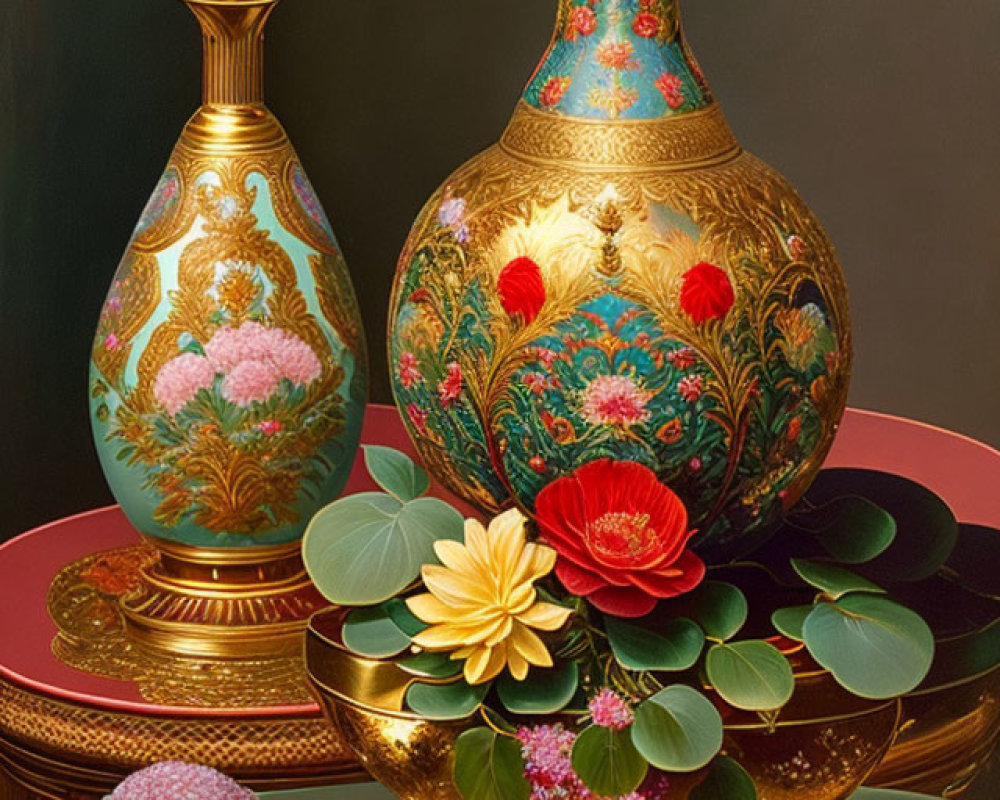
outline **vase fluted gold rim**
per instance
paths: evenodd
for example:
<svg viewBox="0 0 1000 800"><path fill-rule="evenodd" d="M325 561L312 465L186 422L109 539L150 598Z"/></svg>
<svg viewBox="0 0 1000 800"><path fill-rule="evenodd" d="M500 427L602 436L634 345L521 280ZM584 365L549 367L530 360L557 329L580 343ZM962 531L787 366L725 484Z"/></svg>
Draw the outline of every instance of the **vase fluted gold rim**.
<svg viewBox="0 0 1000 800"><path fill-rule="evenodd" d="M127 633L132 640L141 646L160 652L195 658L232 659L250 659L275 656L293 652L299 645L307 621L291 621L266 625L235 625L231 626L165 621L137 610L123 601L120 608Z"/></svg>
<svg viewBox="0 0 1000 800"><path fill-rule="evenodd" d="M270 561L276 561L299 555L302 544L298 541L277 545L226 548L220 547L197 547L163 539L146 536L144 540L158 550L178 559L192 563L215 565L255 565Z"/></svg>

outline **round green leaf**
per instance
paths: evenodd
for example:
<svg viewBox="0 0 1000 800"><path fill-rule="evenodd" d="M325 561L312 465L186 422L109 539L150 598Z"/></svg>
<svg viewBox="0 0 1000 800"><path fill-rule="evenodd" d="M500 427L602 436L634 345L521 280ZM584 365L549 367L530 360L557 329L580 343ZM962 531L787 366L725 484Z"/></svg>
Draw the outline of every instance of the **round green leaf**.
<svg viewBox="0 0 1000 800"><path fill-rule="evenodd" d="M894 518L898 532L887 550L861 569L865 576L876 582L921 581L936 573L949 557L958 539L958 523L948 504L927 488L911 480L885 472L855 469L834 469L823 471L807 496L815 503L824 503L846 494L862 495L876 503Z"/></svg>
<svg viewBox="0 0 1000 800"><path fill-rule="evenodd" d="M420 497L428 491L430 483L427 473L413 462L406 454L388 447L373 445L367 445L363 448L368 472L378 485L401 502L405 503Z"/></svg>
<svg viewBox="0 0 1000 800"><path fill-rule="evenodd" d="M404 599L395 597L383 604L391 618L398 628L412 638L431 626L419 619L410 611Z"/></svg>
<svg viewBox="0 0 1000 800"><path fill-rule="evenodd" d="M889 698L908 693L918 686L928 674L934 656L934 637L929 627L919 615L881 596L860 594L846 596L834 603L822 603L817 605L806 620L803 630L808 651L818 663L830 671L836 680L849 691L860 696L875 699Z"/></svg>
<svg viewBox="0 0 1000 800"><path fill-rule="evenodd" d="M795 513L788 519L789 525L809 531L835 560L842 563L857 564L868 562L885 552L896 537L897 529L895 519L884 509L865 497L852 495L838 498L823 506L801 513Z"/></svg>
<svg viewBox="0 0 1000 800"><path fill-rule="evenodd" d="M519 742L513 738L500 735L487 727L477 727L463 733L458 737L455 747L454 783L465 800L528 800L531 794L531 787L524 775L525 766Z"/></svg>
<svg viewBox="0 0 1000 800"><path fill-rule="evenodd" d="M692 596L692 615L708 637L722 641L730 639L740 631L747 621L749 610L746 598L740 589L729 583L709 581L703 584Z"/></svg>
<svg viewBox="0 0 1000 800"><path fill-rule="evenodd" d="M791 699L795 684L793 672L788 660L773 646L763 641L743 641L738 643L715 645L709 649L706 660L706 671L708 679L712 686L729 705L748 711L768 711L780 709Z"/></svg>
<svg viewBox="0 0 1000 800"><path fill-rule="evenodd" d="M739 763L728 757L720 756L713 761L705 780L692 790L689 796L689 800L757 800L757 793L755 784L752 778Z"/></svg>
<svg viewBox="0 0 1000 800"><path fill-rule="evenodd" d="M805 581L835 599L857 592L878 593L885 594L884 590L870 581L845 569L826 563L792 559L791 564L798 575Z"/></svg>
<svg viewBox="0 0 1000 800"><path fill-rule="evenodd" d="M411 684L406 693L406 703L412 711L421 716L434 720L454 720L467 718L480 706L490 687L489 683L473 686L462 680L447 684L432 684L417 682Z"/></svg>
<svg viewBox="0 0 1000 800"><path fill-rule="evenodd" d="M320 511L309 524L303 542L303 556L308 572L319 591L333 604L349 606L376 605L394 596L417 578L423 565L437 562L432 546L439 539L463 540L464 522L461 513L437 498L421 498L405 504L387 494L363 493L342 498Z"/></svg>
<svg viewBox="0 0 1000 800"><path fill-rule="evenodd" d="M573 769L582 782L595 794L602 797L618 797L631 794L640 786L647 774L649 765L634 745L628 730L620 731L593 725L581 732L574 743L571 756Z"/></svg>
<svg viewBox="0 0 1000 800"><path fill-rule="evenodd" d="M396 662L400 669L413 675L425 678L443 680L457 676L463 670L463 662L459 660L452 660L446 653L424 652L404 659L400 659Z"/></svg>
<svg viewBox="0 0 1000 800"><path fill-rule="evenodd" d="M675 685L661 691L638 706L635 713L636 719L631 729L633 742L638 750L652 766L665 771L685 773L697 771L706 765L718 754L723 742L723 722L715 706L701 693L687 686Z"/></svg>
<svg viewBox="0 0 1000 800"><path fill-rule="evenodd" d="M384 605L373 607L353 609L343 622L342 635L343 643L351 650L360 655L371 658L388 658L403 652L411 645L411 639L393 622Z"/></svg>
<svg viewBox="0 0 1000 800"><path fill-rule="evenodd" d="M532 669L526 681L518 681L506 672L497 683L497 692L505 707L512 713L525 715L538 714L550 714L564 709L574 697L578 687L579 671L576 662L566 662L549 669Z"/></svg>
<svg viewBox="0 0 1000 800"><path fill-rule="evenodd" d="M863 788L851 796L849 800L938 800L940 799L928 795L902 791L888 790L869 788Z"/></svg>
<svg viewBox="0 0 1000 800"><path fill-rule="evenodd" d="M815 606L810 605L777 609L772 615L771 620L776 630L782 635L789 639L800 642L804 641L803 626L805 621Z"/></svg>
<svg viewBox="0 0 1000 800"><path fill-rule="evenodd" d="M614 617L608 616L605 620L605 629L617 661L626 669L638 671L682 671L691 668L697 661L703 649L705 638L699 626L690 620L682 618L673 620L656 633Z"/></svg>

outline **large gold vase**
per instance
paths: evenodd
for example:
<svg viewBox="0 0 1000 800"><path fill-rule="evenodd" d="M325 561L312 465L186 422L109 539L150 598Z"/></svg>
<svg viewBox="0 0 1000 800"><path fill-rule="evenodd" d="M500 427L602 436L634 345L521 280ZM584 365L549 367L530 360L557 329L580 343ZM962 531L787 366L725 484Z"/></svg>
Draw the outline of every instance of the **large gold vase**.
<svg viewBox="0 0 1000 800"><path fill-rule="evenodd" d="M703 551L741 549L766 532L772 520L802 495L824 460L845 405L853 353L845 285L830 240L793 188L777 172L740 148L683 38L676 0L560 0L554 38L500 141L451 175L423 209L402 252L391 304L389 352L396 400L423 459L450 489L490 512L513 501L530 510L540 489L590 459L609 457L647 463L684 499L700 532L695 545Z"/></svg>
<svg viewBox="0 0 1000 800"><path fill-rule="evenodd" d="M343 489L355 458L367 394L367 368L361 322L350 278L326 216L280 123L263 104L263 29L278 0L185 0L202 27L204 46L203 104L184 129L163 175L136 228L102 311L93 348L90 387L93 433L108 483L133 525L155 545L161 556L145 573L141 588L123 599L122 610L130 631L148 646L200 656L260 655L295 648L306 618L324 603L304 572L298 544L310 516Z"/></svg>

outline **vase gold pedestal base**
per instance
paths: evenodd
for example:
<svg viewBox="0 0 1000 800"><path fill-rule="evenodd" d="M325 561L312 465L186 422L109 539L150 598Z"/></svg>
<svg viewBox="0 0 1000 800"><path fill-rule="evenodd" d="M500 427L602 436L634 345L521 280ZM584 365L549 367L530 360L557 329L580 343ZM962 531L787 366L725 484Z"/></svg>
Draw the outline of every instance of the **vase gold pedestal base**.
<svg viewBox="0 0 1000 800"><path fill-rule="evenodd" d="M302 634L312 613L329 605L310 582L302 562L298 543L270 548L210 549L154 542L160 557L140 570L139 587L120 598L120 608L128 637L141 647L174 655L216 659L249 659L295 653L301 648Z"/></svg>

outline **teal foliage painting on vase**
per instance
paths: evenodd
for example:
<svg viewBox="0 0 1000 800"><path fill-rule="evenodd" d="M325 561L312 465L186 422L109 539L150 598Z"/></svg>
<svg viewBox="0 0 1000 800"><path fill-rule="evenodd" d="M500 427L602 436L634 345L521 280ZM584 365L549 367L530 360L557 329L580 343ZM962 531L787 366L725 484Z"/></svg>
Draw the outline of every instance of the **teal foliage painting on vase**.
<svg viewBox="0 0 1000 800"><path fill-rule="evenodd" d="M94 342L90 384L92 422L98 451L112 491L135 526L146 535L191 546L227 548L284 544L300 537L314 511L340 494L353 464L367 395L367 364L358 308L343 259L324 213L290 145L259 156L219 159L192 153L181 144L140 220L105 303Z"/></svg>

